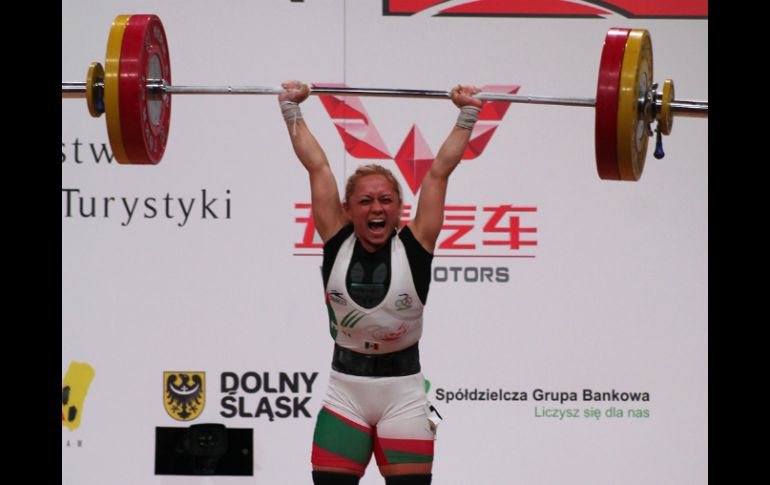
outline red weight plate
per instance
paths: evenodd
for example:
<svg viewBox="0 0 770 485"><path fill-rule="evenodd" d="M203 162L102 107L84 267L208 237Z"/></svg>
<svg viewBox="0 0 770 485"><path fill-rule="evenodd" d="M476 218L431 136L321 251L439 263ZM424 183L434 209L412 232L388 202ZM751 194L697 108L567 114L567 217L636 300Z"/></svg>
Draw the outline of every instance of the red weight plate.
<svg viewBox="0 0 770 485"><path fill-rule="evenodd" d="M612 28L607 33L602 52L597 85L595 129L595 140L597 169L601 179L621 180L617 157L617 126L619 83L625 48L630 29Z"/></svg>
<svg viewBox="0 0 770 485"><path fill-rule="evenodd" d="M165 32L159 18L154 15L132 15L127 23L123 39L120 62L120 115L124 146L131 164L159 164L165 150L170 124L171 96L147 90L148 81L164 81L171 85L170 61Z"/></svg>

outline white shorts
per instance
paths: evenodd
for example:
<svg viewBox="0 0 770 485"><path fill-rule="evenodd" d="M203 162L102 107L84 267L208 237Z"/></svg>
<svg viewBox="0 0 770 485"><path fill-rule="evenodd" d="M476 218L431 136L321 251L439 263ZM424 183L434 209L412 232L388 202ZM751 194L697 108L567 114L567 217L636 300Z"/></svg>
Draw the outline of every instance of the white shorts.
<svg viewBox="0 0 770 485"><path fill-rule="evenodd" d="M350 375L331 370L327 394L317 420L313 443L312 463L316 465L348 468L362 475L373 451L378 465L432 462L435 436L438 420L427 399L424 377L421 373L408 376L388 377L367 377Z"/></svg>

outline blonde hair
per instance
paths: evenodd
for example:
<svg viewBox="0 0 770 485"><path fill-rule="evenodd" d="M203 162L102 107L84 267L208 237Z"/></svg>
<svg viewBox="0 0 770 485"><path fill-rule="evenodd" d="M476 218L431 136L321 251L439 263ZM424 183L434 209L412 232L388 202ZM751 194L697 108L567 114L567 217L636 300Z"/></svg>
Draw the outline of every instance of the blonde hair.
<svg viewBox="0 0 770 485"><path fill-rule="evenodd" d="M348 178L346 185L344 202L347 203L349 198L354 191L358 181L364 177L372 175L380 175L386 178L393 186L397 193L399 204L403 201L401 188L399 183L391 171L381 165L375 164L366 164L358 167L354 173Z"/></svg>

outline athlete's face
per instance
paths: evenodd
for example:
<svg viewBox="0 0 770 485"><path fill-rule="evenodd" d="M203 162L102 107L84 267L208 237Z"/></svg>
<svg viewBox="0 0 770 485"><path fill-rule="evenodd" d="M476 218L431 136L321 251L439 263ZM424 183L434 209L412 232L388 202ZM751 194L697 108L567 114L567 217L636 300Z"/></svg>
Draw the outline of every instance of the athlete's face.
<svg viewBox="0 0 770 485"><path fill-rule="evenodd" d="M353 192L343 207L348 217L353 224L356 236L366 250L372 252L384 246L392 232L399 222L401 211L401 203L396 189L383 175L368 175L358 180Z"/></svg>

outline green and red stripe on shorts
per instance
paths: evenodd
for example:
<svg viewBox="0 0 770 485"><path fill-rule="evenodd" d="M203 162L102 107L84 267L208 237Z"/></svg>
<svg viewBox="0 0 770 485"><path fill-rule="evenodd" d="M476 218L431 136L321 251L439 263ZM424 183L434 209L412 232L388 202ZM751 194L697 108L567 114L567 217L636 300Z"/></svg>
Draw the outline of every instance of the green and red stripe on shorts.
<svg viewBox="0 0 770 485"><path fill-rule="evenodd" d="M434 449L434 440L384 438L377 436L376 428L370 428L357 423L323 406L319 413L314 434L311 462L317 466L346 468L362 476L373 452L379 466L391 464L416 463L429 463L433 461Z"/></svg>

